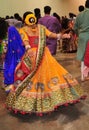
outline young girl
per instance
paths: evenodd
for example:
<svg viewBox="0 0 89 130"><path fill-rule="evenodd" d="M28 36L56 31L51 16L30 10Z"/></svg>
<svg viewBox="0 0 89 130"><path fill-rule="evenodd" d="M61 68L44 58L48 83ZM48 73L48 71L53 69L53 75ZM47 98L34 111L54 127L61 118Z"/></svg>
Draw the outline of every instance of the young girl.
<svg viewBox="0 0 89 130"><path fill-rule="evenodd" d="M65 37L69 37L69 35L66 35L56 34L48 30L42 25L37 25L36 22L36 18L33 13L30 13L25 16L25 23L26 25L21 29L19 31L22 37L24 45L26 50L22 57L20 62L17 65L15 69L14 77L14 81L7 86L10 90L10 92L6 100L6 107L10 110L15 111L15 113L20 112L21 114L30 113L40 114L41 115L45 113L48 113L55 110L58 106L71 104L81 101L79 100L85 98L85 95L81 87L77 81L77 80L73 78L71 74L60 65L54 58L51 54L49 50L46 46L46 36L47 36L60 39L61 38ZM5 64L9 61L5 60ZM13 45L13 40L11 42ZM11 29L9 32L13 29L9 28ZM8 34L9 36L10 38L10 34ZM10 68L9 66L8 69ZM9 78L11 77L6 77Z"/></svg>

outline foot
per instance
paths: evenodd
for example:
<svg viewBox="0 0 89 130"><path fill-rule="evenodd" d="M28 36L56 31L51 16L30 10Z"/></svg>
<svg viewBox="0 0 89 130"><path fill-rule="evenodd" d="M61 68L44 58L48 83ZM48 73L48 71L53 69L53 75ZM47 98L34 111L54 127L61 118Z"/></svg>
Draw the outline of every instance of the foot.
<svg viewBox="0 0 89 130"><path fill-rule="evenodd" d="M89 75L88 77L83 77L85 78L80 80L83 82L89 80Z"/></svg>

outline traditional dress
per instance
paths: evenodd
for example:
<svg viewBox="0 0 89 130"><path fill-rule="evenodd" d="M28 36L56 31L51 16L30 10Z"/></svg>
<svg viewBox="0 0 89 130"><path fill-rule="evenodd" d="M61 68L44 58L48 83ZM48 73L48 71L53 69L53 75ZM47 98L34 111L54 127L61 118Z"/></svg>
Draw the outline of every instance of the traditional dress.
<svg viewBox="0 0 89 130"><path fill-rule="evenodd" d="M10 26L12 27L9 27L8 32L9 36L8 34L8 39L7 50L4 63L4 83L6 86L14 83L14 72L17 65L20 61L20 60L23 55L25 51L25 49L20 35L16 28L14 26Z"/></svg>
<svg viewBox="0 0 89 130"><path fill-rule="evenodd" d="M85 11L83 11L77 15L74 26L75 33L77 34L78 38L78 45L77 54L77 58L80 62L81 60L81 80L84 81L86 77L85 78L83 72L86 66L84 64L84 57L86 49L87 43L89 40L89 8L88 7L83 10Z"/></svg>
<svg viewBox="0 0 89 130"><path fill-rule="evenodd" d="M15 72L15 77L14 82L12 85L14 89L10 91L6 101L6 107L11 110L15 111L15 113L19 112L23 114L28 113L32 113L41 114L50 112L55 110L58 106L70 104L78 102L81 99L85 98L85 95L82 89L76 79L73 78L71 74L67 73L69 72L63 68L52 56L48 48L45 46L46 42L46 30L43 26L39 26L39 37L37 36L28 36L30 47L31 45L31 49L28 50L23 56L21 60L16 67Z"/></svg>

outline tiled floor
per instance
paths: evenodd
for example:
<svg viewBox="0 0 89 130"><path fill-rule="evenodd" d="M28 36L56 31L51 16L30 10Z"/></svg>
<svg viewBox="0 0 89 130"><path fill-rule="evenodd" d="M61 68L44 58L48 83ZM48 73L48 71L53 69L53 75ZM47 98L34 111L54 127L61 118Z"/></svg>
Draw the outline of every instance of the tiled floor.
<svg viewBox="0 0 89 130"><path fill-rule="evenodd" d="M66 107L62 107L58 109L58 110L54 112L49 115L46 115L42 117L40 117L33 115L29 116L29 115L22 116L24 115L16 115L12 113L10 113L5 109L3 104L4 104L6 97L6 95L3 89L0 88L0 130L89 130L89 95L87 98L87 99L78 104ZM57 54L55 57L61 65L62 65L76 78L87 93L88 94L89 94L89 81L83 82L81 82L80 77L80 64L76 59L76 54L70 53L72 54L60 53L59 50ZM2 84L3 79L2 77L2 73L0 73L0 86L2 86L3 82Z"/></svg>

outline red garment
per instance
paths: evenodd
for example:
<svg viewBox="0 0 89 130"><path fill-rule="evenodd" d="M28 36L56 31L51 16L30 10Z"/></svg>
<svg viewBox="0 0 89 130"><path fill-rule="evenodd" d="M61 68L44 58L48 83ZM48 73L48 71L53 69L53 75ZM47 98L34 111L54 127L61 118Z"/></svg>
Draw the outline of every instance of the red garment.
<svg viewBox="0 0 89 130"><path fill-rule="evenodd" d="M89 66L89 40L86 47L86 49L84 57L84 63L88 68Z"/></svg>
<svg viewBox="0 0 89 130"><path fill-rule="evenodd" d="M39 37L37 36L28 36L31 48L36 47L38 47Z"/></svg>
<svg viewBox="0 0 89 130"><path fill-rule="evenodd" d="M13 80L17 81L15 80L19 80L23 81L27 76L34 68L33 66L33 69L32 67L30 71L30 68L28 68L25 62L26 62L24 59L24 55L21 61L18 66L20 66L16 68L18 69L16 69L14 78L16 78ZM29 40L29 45L30 43L31 48L37 48L38 46L38 41L39 43L38 36L28 36ZM34 51L30 52L30 54L29 53L28 56L29 57L29 54L30 56L31 61L33 59L34 63L35 63L36 58L34 58L34 55L36 55L32 52ZM29 58L26 58L29 62L31 62L29 59ZM35 66L35 64L33 65ZM31 63L31 64L32 64L33 63ZM24 71L21 71L22 70ZM20 76L19 77L19 75L20 75ZM32 58L31 58L31 57L32 57Z"/></svg>

